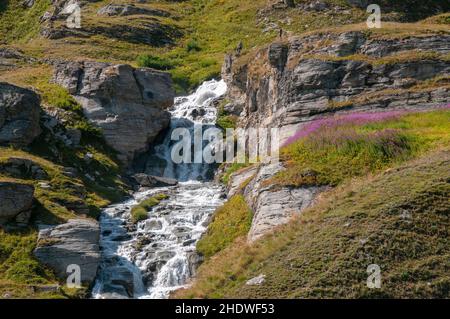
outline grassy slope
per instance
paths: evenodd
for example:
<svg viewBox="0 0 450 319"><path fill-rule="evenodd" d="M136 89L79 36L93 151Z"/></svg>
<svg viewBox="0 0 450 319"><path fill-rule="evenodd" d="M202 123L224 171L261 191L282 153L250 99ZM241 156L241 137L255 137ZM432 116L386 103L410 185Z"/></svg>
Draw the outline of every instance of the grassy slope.
<svg viewBox="0 0 450 319"><path fill-rule="evenodd" d="M283 148L281 152L282 159L286 164L287 169L279 173L272 179L271 183L287 186L328 185L335 186L350 177L361 176L381 170L394 164L417 156L431 149L450 144L450 110L439 110L437 111L413 113L394 117L380 122L374 122L361 125L356 125L350 120L346 122L346 117L337 117L338 127L323 126L316 131Z"/></svg>
<svg viewBox="0 0 450 319"><path fill-rule="evenodd" d="M251 210L247 205L243 196L241 195L236 195L231 198L222 206L217 209L206 233L202 237L197 244L197 251L204 256L208 258L229 246L238 237L246 235L250 228L253 215Z"/></svg>
<svg viewBox="0 0 450 319"><path fill-rule="evenodd" d="M388 116L379 121L373 118L367 123L354 119L336 120L339 126L324 129L319 128L285 147L282 152L287 170L274 177L271 183L295 187L321 184L339 187L322 196L323 200L295 221L252 246L245 244L246 231L230 238L231 231L221 233L217 228L226 229L223 222L213 222L197 248L210 259L200 267L197 279L192 288L177 293L176 297L403 297L448 297L450 281L445 272L448 268L448 214L450 209L448 197L450 191L448 166L450 158L449 122L450 110L443 110ZM380 264L388 283L382 290L373 291L364 288L365 268L372 263ZM220 217L227 216L227 225L235 225L245 209L238 210L230 201L218 210ZM260 273L268 275L268 283L259 288L243 287L244 282ZM423 155L423 160L400 164ZM417 272L421 278L412 279Z"/></svg>
<svg viewBox="0 0 450 319"><path fill-rule="evenodd" d="M374 177L348 183L324 195L317 205L289 224L251 246L246 245L244 240L236 241L234 245L213 257L200 267L197 280L191 289L178 292L177 297L210 297L277 298L327 297L354 298L377 297L450 297L449 257L449 218L450 206L448 200L450 194L449 175L450 154L447 149L384 172ZM371 290L366 287L367 265L377 263L382 271L382 288ZM260 274L266 274L266 282L260 286L246 286L245 281Z"/></svg>

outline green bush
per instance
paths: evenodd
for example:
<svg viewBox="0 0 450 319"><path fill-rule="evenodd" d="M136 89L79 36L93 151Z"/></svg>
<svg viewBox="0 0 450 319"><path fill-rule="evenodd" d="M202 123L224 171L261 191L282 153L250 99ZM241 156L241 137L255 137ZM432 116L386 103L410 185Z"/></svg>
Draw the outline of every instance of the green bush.
<svg viewBox="0 0 450 319"><path fill-rule="evenodd" d="M163 200L169 198L169 196L165 194L158 194L146 199L140 203L136 206L132 208L131 213L131 218L133 223L136 223L140 221L144 220L148 218L148 211L153 207L157 205Z"/></svg>
<svg viewBox="0 0 450 319"><path fill-rule="evenodd" d="M199 52L197 51L201 51L201 48L197 41L193 39L192 39L188 41L186 45L186 50L189 52L194 51Z"/></svg>
<svg viewBox="0 0 450 319"><path fill-rule="evenodd" d="M197 244L197 251L207 258L228 247L237 238L241 236L245 236L250 229L253 213L247 205L243 196L241 195L236 195L231 198L222 206L217 209L205 235L201 238Z"/></svg>
<svg viewBox="0 0 450 319"><path fill-rule="evenodd" d="M158 56L148 55L142 55L137 58L137 64L141 67L147 67L159 70L165 70L163 71L169 70L174 68L173 62L169 60Z"/></svg>

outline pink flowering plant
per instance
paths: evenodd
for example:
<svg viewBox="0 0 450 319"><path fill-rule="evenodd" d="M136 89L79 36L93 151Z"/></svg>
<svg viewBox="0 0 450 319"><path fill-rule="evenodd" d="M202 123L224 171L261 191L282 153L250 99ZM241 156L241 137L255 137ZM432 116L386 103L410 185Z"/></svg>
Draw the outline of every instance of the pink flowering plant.
<svg viewBox="0 0 450 319"><path fill-rule="evenodd" d="M286 141L281 151L281 158L285 163L286 169L275 176L271 183L289 186L336 185L350 177L361 176L378 171L414 157L423 152L435 147L449 144L450 120L450 110L445 108L429 112L417 112L395 111L372 113L356 113L317 120L306 125L299 131Z"/></svg>

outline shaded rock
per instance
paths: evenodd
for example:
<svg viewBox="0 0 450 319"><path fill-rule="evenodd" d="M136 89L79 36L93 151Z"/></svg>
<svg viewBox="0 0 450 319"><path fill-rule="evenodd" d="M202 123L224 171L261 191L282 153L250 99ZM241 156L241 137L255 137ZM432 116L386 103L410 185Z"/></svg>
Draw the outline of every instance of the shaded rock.
<svg viewBox="0 0 450 319"><path fill-rule="evenodd" d="M100 228L97 222L93 220L83 219L71 219L67 223L56 226L45 228L39 232L38 242L34 254L38 260L55 271L56 275L62 280L66 280L68 275L67 271L67 267L72 264L79 265L81 270L81 281L87 284L91 284L95 278L100 260L99 241Z"/></svg>
<svg viewBox="0 0 450 319"><path fill-rule="evenodd" d="M123 290L125 291L127 296L129 297L133 297L134 293L134 275L128 268L121 266L112 267L111 271L115 275L111 279L111 285L112 287L116 287L118 286L124 288L122 289L124 290L120 289L123 296Z"/></svg>
<svg viewBox="0 0 450 319"><path fill-rule="evenodd" d="M140 186L145 187L153 187L170 186L174 186L178 184L178 182L176 179L161 177L149 175L141 173L132 176L133 178Z"/></svg>
<svg viewBox="0 0 450 319"><path fill-rule="evenodd" d="M18 222L27 223L30 215L28 213L32 207L34 192L34 186L32 185L13 182L0 182L0 223L3 223L7 221L15 218L22 213L28 212L20 216Z"/></svg>
<svg viewBox="0 0 450 319"><path fill-rule="evenodd" d="M0 172L15 178L24 179L43 180L47 180L49 177L45 170L37 163L31 160L23 158L11 157L4 162L0 164Z"/></svg>
<svg viewBox="0 0 450 319"><path fill-rule="evenodd" d="M368 4L369 6L369 1L367 0L347 0L348 3L352 6L360 8L367 8Z"/></svg>
<svg viewBox="0 0 450 319"><path fill-rule="evenodd" d="M0 144L8 144L20 146L25 146L32 142L41 132L39 124L40 100L37 94L30 90L18 87L4 82L0 82Z"/></svg>
<svg viewBox="0 0 450 319"><path fill-rule="evenodd" d="M269 46L268 55L269 63L274 67L281 70L283 69L285 65L287 60L288 48L286 44L282 43L273 43Z"/></svg>
<svg viewBox="0 0 450 319"><path fill-rule="evenodd" d="M66 88L82 106L86 116L93 124L102 129L106 142L112 147L119 152L119 158L123 163L127 164L139 153L146 151L149 145L163 129L168 126L170 119L170 114L164 109L172 105L174 96L170 74L145 68L135 69L128 65L111 65L106 63L92 62L70 62L60 64L55 68L54 81Z"/></svg>

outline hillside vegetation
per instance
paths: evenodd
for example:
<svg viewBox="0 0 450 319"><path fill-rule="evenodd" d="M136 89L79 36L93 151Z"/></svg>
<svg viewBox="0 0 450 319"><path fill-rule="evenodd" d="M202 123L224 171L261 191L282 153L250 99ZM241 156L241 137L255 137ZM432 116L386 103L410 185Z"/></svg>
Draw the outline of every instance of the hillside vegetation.
<svg viewBox="0 0 450 319"><path fill-rule="evenodd" d="M448 237L450 208L448 200L450 193L449 177L450 153L446 150L397 167L372 178L354 181L324 195L318 204L287 225L251 246L247 245L244 238L237 240L233 245L213 257L200 267L198 277L190 289L178 292L177 297L210 298L383 298L448 298L450 294L449 260L450 256ZM369 264L377 264L381 267L382 283L381 289L367 289L366 282L368 275L366 270ZM266 281L260 286L246 286L245 281L264 273Z"/></svg>
<svg viewBox="0 0 450 319"><path fill-rule="evenodd" d="M331 8L337 5L344 10L307 11L296 8L275 9L271 7L267 0L244 1L226 0L150 1L136 6L143 9L161 10L169 14L165 16L136 14L129 16L103 16L96 14L99 9L109 4L129 4L127 0L105 0L86 3L82 8L82 33L74 33L60 39L48 39L39 35L39 18L49 8L50 0L37 0L31 9L25 9L20 0L11 0L0 9L0 34L1 42L21 48L29 55L39 58L87 59L152 67L169 71L172 75L179 91L190 90L205 80L219 75L224 53L234 51L242 41L242 55L278 37L280 28L286 34L298 34L323 29L331 29L341 26L365 21L367 14L363 9L351 6L344 0L323 0ZM420 1L411 0L407 1L386 1L381 6L386 9L385 20L392 21L413 22L437 13L450 10L446 4L436 0ZM163 45L149 45L140 41L140 26L153 22L161 26L147 30L167 35L171 41ZM121 35L125 25L136 30L136 37L132 37L133 29L129 38ZM441 20L429 20L430 28L445 32L445 28L435 27ZM387 29L394 33L400 33L402 25L392 25ZM425 26L412 27L418 32L429 32ZM390 32L382 29L373 32ZM308 3L312 1L299 1L297 3ZM13 22L19 17L20 23ZM58 21L59 25L65 21Z"/></svg>
<svg viewBox="0 0 450 319"><path fill-rule="evenodd" d="M375 117L353 115L324 123L320 121L301 131L283 149L283 154L292 162L285 171L276 176L271 182L294 186L329 185L337 187L322 194L316 204L289 223L251 245L247 243L245 234L213 256L206 250L206 256L210 257L199 269L198 275L191 288L177 292L174 297L205 298L413 298L423 297L448 298L450 294L448 229L450 208L448 199L450 194L449 173L450 156L449 149L449 111L444 109L425 113L375 115ZM366 270L369 264L378 264L382 271L382 289L368 289L366 285ZM199 250L217 242L209 235L216 227L213 221L212 226L199 244ZM265 275L266 282L259 286L245 285L246 281L261 274Z"/></svg>

